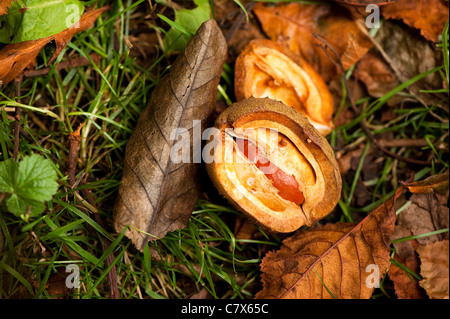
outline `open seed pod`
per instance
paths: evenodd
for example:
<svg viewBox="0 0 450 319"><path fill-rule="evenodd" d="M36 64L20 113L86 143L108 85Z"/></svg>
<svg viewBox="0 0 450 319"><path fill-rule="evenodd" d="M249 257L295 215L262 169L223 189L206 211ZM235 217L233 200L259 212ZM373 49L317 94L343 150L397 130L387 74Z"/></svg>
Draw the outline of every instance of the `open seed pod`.
<svg viewBox="0 0 450 319"><path fill-rule="evenodd" d="M251 97L261 98L266 97L281 101L285 104L292 107L298 112L305 116L322 135L330 133L334 127L332 122L333 106L332 97L325 83L318 73L300 57L294 54L276 42L264 39L258 39L250 42L236 60L235 71L235 93L238 101Z"/></svg>
<svg viewBox="0 0 450 319"><path fill-rule="evenodd" d="M206 165L209 175L221 194L225 196L236 208L248 215L263 227L276 232L292 232L304 225L308 225L331 212L339 200L341 191L341 177L332 149L326 140L309 122L305 117L281 102L267 98L250 98L231 105L216 119L214 131L203 151L210 152L211 158Z"/></svg>

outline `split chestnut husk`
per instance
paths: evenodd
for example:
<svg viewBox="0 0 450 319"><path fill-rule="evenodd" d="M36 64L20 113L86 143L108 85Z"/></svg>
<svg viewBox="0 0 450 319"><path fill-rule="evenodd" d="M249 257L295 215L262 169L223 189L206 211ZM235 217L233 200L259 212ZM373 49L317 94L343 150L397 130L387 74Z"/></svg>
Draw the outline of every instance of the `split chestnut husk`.
<svg viewBox="0 0 450 319"><path fill-rule="evenodd" d="M208 173L218 190L239 210L245 213L264 228L278 232L291 232L322 218L332 211L340 198L341 188L341 177L333 151L327 141L310 123L305 117L281 102L267 98L249 98L228 107L216 120L214 132L205 148L210 150L211 160L206 165Z"/></svg>
<svg viewBox="0 0 450 319"><path fill-rule="evenodd" d="M235 71L235 93L238 101L251 97L261 98L266 97L280 101L287 105L292 107L298 112L305 116L322 135L326 135L332 131L334 127L332 122L333 108L333 100L326 84L317 72L300 57L296 55L276 42L264 39L258 39L250 42L236 60Z"/></svg>

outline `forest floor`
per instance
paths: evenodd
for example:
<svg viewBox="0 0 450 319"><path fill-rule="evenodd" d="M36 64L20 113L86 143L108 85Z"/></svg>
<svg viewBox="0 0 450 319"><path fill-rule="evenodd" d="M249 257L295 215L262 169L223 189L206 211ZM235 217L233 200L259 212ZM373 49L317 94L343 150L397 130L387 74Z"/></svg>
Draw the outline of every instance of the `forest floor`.
<svg viewBox="0 0 450 319"><path fill-rule="evenodd" d="M7 192L0 193L0 299L17 298L100 298L143 299L253 298L262 288L260 263L268 251L277 251L291 234L270 233L254 225L220 196L203 171L205 188L185 228L168 233L164 238L149 242L141 253L123 233L117 233L113 227L113 209L121 180L127 142L156 85L169 70L184 44L168 42L186 29L197 27L205 12L216 19L228 42L228 55L220 82L214 117L236 100L233 83L236 58L250 41L257 38L268 38L265 27L252 10L255 4L250 1L194 1L203 12L191 10L194 25L174 16L176 10L197 8L193 1L94 0L86 2L89 7L111 6L99 15L92 26L76 34L53 63L46 65L55 49L54 41L42 47L33 68L26 70L8 84L0 85L0 160L16 159L20 164L28 155L38 154L48 160L57 176L58 188L40 215L12 214L6 206ZM326 137L335 152L343 182L341 198L333 211L313 226L339 222L357 223L394 195L397 189L412 177L415 182L445 172L449 168L448 73L448 13L438 34L430 36L420 27L409 26L407 18L389 19L382 15L380 29L368 31L373 40L365 47L356 43L352 64L346 67L344 78L333 63L322 66L321 72L334 98L334 130ZM428 298L428 293L418 282L424 280L416 254L413 262L394 257L400 248L391 244L390 269L397 267L403 275L386 274L371 298L397 298L401 296ZM442 208L447 219L429 227L424 218L415 221L419 231L402 233L395 240L406 238L418 246L448 240L448 193L435 196L428 208L421 206L428 214ZM339 49L348 45L344 42L342 19L357 19L338 4L340 12L322 19L330 31L324 37ZM396 200L397 215L419 205L420 200L405 192ZM75 269L80 272L80 284L68 288L67 277ZM398 280L406 276L415 287L402 288ZM305 18L304 23L314 30L317 25ZM303 6L322 6L309 2Z"/></svg>

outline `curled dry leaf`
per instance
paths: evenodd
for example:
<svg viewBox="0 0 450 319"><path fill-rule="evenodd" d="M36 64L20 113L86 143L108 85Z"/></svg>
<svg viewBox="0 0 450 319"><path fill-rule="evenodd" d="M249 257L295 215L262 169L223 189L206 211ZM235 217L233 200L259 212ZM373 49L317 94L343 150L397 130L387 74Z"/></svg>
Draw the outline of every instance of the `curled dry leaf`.
<svg viewBox="0 0 450 319"><path fill-rule="evenodd" d="M325 135L331 132L334 127L332 122L333 106L333 100L328 88L320 75L301 58L297 56L276 42L269 40L259 39L253 41L245 48L236 61L235 70L235 93L238 101L251 97L261 98L266 97L280 101L287 105L292 107L298 112L306 117L321 134Z"/></svg>
<svg viewBox="0 0 450 319"><path fill-rule="evenodd" d="M436 192L441 193L449 188L449 172L447 172L430 176L424 180L420 181L404 183L404 186L408 188L411 193L434 193Z"/></svg>
<svg viewBox="0 0 450 319"><path fill-rule="evenodd" d="M394 206L396 199L402 194L404 187L397 189L396 194L371 213L357 225L345 223L328 224L304 231L300 230L292 236L285 240L280 250L268 253L263 259L261 264L263 288L255 297L260 298L318 299L327 298L333 298L327 289L337 298L359 298L363 299L371 297L377 279L373 277L377 266L379 271L379 279L381 279L389 264L390 258L390 236L394 228L396 214Z"/></svg>
<svg viewBox="0 0 450 319"><path fill-rule="evenodd" d="M420 284L426 291L429 297L433 299L449 299L449 241L447 240L433 243L426 246L422 246L417 249L421 260L421 275L424 279L420 281Z"/></svg>
<svg viewBox="0 0 450 319"><path fill-rule="evenodd" d="M364 26L359 21L355 21L352 15L348 10L337 4L324 2L319 4L302 4L298 3L282 4L275 6L268 6L258 3L254 8L254 12L258 18L266 34L273 40L279 42L288 48L294 53L301 56L328 82L338 73L336 67L323 50L315 44L322 44L312 36L314 32L326 40L337 51L345 69L353 65L373 46L366 30L360 29Z"/></svg>
<svg viewBox="0 0 450 319"><path fill-rule="evenodd" d="M217 96L217 87L221 74L227 51L226 43L221 31L213 19L203 23L184 51L173 64L168 74L161 79L153 91L148 105L141 114L136 127L127 145L122 180L114 210L115 217L114 224L117 231L121 232L124 226L131 226L125 233L139 249L143 249L147 241L161 238L168 232L185 227L199 194L197 175L200 164L191 159L177 163L177 157L172 156L177 142L170 136L175 132L182 132L181 137L188 136L190 154L194 154L201 145L193 141L193 131L201 130L199 121L205 121L214 109Z"/></svg>
<svg viewBox="0 0 450 319"><path fill-rule="evenodd" d="M369 52L361 58L356 67L353 73L354 76L364 84L370 96L378 98L384 96L385 94L399 86L401 83L388 65L383 59L371 52ZM395 96L388 101L388 105L395 105L402 101L405 97Z"/></svg>
<svg viewBox="0 0 450 319"><path fill-rule="evenodd" d="M406 26L387 20L385 20L375 37L375 41L379 44L378 48L382 50L382 55L384 60L392 70L400 83L403 83L418 75L426 72L443 65L442 50L434 46L429 42L419 36L415 36L411 34L411 29ZM435 105L439 105L448 110L448 105L441 102L445 100L445 94L431 93L425 93L420 91L425 90L435 90L443 88L442 78L439 72L435 72L412 84L406 89L411 95L415 96L418 101L426 106ZM378 86L381 94L383 90L384 82L379 82ZM374 86L376 83L370 83L369 86ZM385 91L391 86L386 86ZM375 82L378 78L372 78ZM389 85L394 85L394 83L389 83Z"/></svg>
<svg viewBox="0 0 450 319"><path fill-rule="evenodd" d="M448 1L438 0L398 0L398 2L382 7L382 14L385 18L394 19L400 19L410 26L419 29L422 35L428 40L434 42L438 41L441 34L449 18L449 14Z"/></svg>
<svg viewBox="0 0 450 319"><path fill-rule="evenodd" d="M341 179L338 167L331 147L323 136L311 125L307 119L293 109L280 102L267 98L250 98L229 106L215 121L216 130L210 142L204 147L213 151L213 159L207 166L208 173L217 188L235 207L248 215L259 224L267 229L279 232L293 232L303 225L308 225L330 213L339 200L341 191Z"/></svg>
<svg viewBox="0 0 450 319"><path fill-rule="evenodd" d="M53 62L76 33L84 31L87 29L92 27L95 21L101 13L109 9L109 5L95 10L91 10L84 13L79 22L73 25L69 28L57 34L44 38L17 43L7 45L0 50L0 82L4 85L8 83L21 74L24 69L35 63L35 59L41 50L51 41L55 41L56 48L48 63L49 64Z"/></svg>

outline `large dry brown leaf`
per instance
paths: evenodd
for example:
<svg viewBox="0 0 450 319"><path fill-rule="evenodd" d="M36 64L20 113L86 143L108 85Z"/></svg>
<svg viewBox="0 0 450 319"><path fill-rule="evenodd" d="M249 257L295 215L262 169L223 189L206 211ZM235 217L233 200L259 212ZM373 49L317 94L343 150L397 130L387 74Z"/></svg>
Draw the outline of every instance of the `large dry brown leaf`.
<svg viewBox="0 0 450 319"><path fill-rule="evenodd" d="M396 200L402 193L403 187L397 190L395 195L361 221L358 225L344 223L328 224L305 231L299 231L291 237L285 240L279 251L268 253L261 263L263 288L255 297L260 298L292 298L296 299L333 298L325 289L325 285L336 298L370 298L374 289L369 275L373 274L367 266L374 264L378 266L381 279L389 264L390 258L390 241L389 237L392 233L396 217L394 205ZM323 285L319 278L318 273L323 281ZM370 284L366 284L367 279Z"/></svg>
<svg viewBox="0 0 450 319"><path fill-rule="evenodd" d="M382 15L387 18L392 19L400 19L410 26L420 29L422 35L427 39L434 42L438 40L449 18L448 0L446 5L444 0L398 0L398 3L387 5L382 8Z"/></svg>
<svg viewBox="0 0 450 319"><path fill-rule="evenodd" d="M431 44L407 26L387 20L383 22L381 27L375 38L377 45L378 53L370 52L363 56L354 71L353 75L365 85L369 94L374 97L380 97L384 95L401 84L420 74L442 65L442 51ZM438 104L447 109L449 108L441 102L446 99L444 95L440 94L423 93L421 90L429 90L442 89L442 79L439 73L435 72L405 89L411 96L404 94L398 94L394 96L388 101L388 105L393 106L405 101L418 101L426 106Z"/></svg>
<svg viewBox="0 0 450 319"><path fill-rule="evenodd" d="M56 45L56 48L48 64L53 62L76 33L84 31L87 29L92 27L95 21L101 13L109 9L109 5L98 9L86 11L81 18L79 22L73 25L69 28L55 35L44 38L6 45L0 52L0 84L7 84L21 74L26 67L33 65L36 58L39 53L49 42L54 41Z"/></svg>
<svg viewBox="0 0 450 319"><path fill-rule="evenodd" d="M420 74L424 73L442 65L443 63L442 50L431 44L417 34L412 33L410 28L401 24L386 20L382 25L375 37L375 41L379 44L379 49L383 50L383 59L390 67L400 83L403 83ZM407 88L410 94L416 97L418 101L427 106L437 104L447 109L449 106L441 102L446 99L444 94L438 94L424 93L420 90L434 90L443 88L443 84L441 76L438 72L434 72L421 80L414 83ZM380 81L379 85L382 90L384 83Z"/></svg>
<svg viewBox="0 0 450 319"><path fill-rule="evenodd" d="M421 260L421 275L424 279L420 281L420 285L426 290L429 297L433 299L449 299L449 241L446 240L433 243L426 246L419 247L417 250Z"/></svg>
<svg viewBox="0 0 450 319"><path fill-rule="evenodd" d="M356 62L372 47L372 43L367 35L367 32L363 32L350 11L334 3L310 4L291 3L274 6L266 6L260 3L254 7L254 11L267 35L273 40L280 42L293 52L301 56L328 82L338 73L334 64L321 48L315 44L322 44L312 36L314 32L326 40L337 51L345 69L349 68Z"/></svg>
<svg viewBox="0 0 450 319"><path fill-rule="evenodd" d="M134 132L127 145L123 175L115 208L115 228L120 233L125 225L131 226L126 233L138 249L142 249L147 241L164 237L167 232L185 227L190 216L195 203L199 196L199 190L197 176L199 165L190 159L189 163L174 163L170 156L171 150L176 141L171 139L171 131L178 128L187 130L192 138L194 130L201 129L192 125L194 120L204 121L214 109L217 95L217 88L226 56L227 46L221 31L213 19L203 24L171 67L169 74L162 78L154 90L148 105L141 114ZM195 148L191 139L191 154Z"/></svg>
<svg viewBox="0 0 450 319"><path fill-rule="evenodd" d="M377 55L371 52L369 52L361 58L356 67L353 73L354 76L364 84L370 96L378 98L383 96L390 91L398 87L401 83L385 61ZM388 105L395 105L402 101L403 97L396 95L388 101Z"/></svg>

